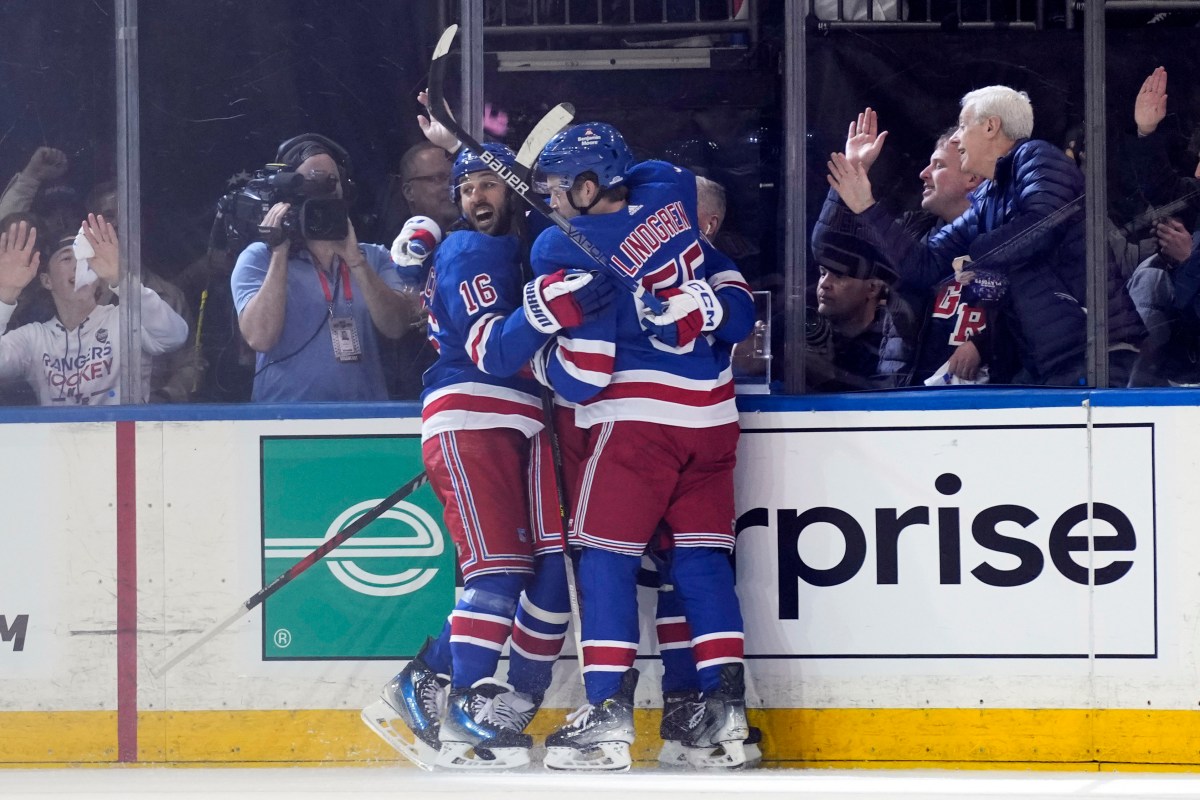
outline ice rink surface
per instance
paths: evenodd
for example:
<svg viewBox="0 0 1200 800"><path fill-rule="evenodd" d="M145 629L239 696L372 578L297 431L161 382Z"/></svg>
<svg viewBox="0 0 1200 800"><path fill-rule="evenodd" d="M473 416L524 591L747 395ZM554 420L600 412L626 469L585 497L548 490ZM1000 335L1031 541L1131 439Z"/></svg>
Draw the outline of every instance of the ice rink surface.
<svg viewBox="0 0 1200 800"><path fill-rule="evenodd" d="M498 798L589 800L596 798L675 800L782 798L849 800L992 799L1057 800L1064 798L1101 798L1119 800L1162 798L1200 798L1200 775L1147 773L840 770L763 769L737 773L681 773L644 769L622 774L555 774L538 770L490 775L433 774L405 767L250 768L189 768L106 767L70 769L0 769L0 797L4 800L37 800L93 798L218 798L321 798L327 800L358 798L460 798L467 800Z"/></svg>

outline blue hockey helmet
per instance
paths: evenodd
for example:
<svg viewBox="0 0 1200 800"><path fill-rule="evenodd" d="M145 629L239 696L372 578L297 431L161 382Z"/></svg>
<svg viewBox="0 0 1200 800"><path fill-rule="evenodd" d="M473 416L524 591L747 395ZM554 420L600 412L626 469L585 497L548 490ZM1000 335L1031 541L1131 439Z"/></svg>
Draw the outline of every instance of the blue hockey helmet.
<svg viewBox="0 0 1200 800"><path fill-rule="evenodd" d="M459 186L465 176L472 173L483 171L491 171L480 155L464 146L455 160L451 170L450 189L452 201L457 205L459 201ZM483 149L506 167L514 171L519 169L516 158L516 154L505 144L494 142L488 142L481 145Z"/></svg>
<svg viewBox="0 0 1200 800"><path fill-rule="evenodd" d="M569 190L577 177L588 172L595 173L600 189L609 189L623 182L626 175L635 162L633 154L623 137L614 127L605 123L592 122L574 125L554 136L544 147L535 164L533 175L534 190L546 195L553 189Z"/></svg>

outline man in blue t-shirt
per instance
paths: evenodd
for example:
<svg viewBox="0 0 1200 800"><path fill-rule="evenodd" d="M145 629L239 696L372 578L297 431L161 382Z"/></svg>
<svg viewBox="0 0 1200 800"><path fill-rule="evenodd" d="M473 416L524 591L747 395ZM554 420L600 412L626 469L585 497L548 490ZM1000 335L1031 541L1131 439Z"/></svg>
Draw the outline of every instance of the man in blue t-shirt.
<svg viewBox="0 0 1200 800"><path fill-rule="evenodd" d="M252 400L262 402L387 400L387 390L380 359L378 334L397 339L420 315L419 300L405 291L385 247L359 243L347 218L345 237L339 240L316 239L284 231L285 221L296 220L291 202L278 202L267 212L260 227L272 231L265 241L252 243L239 255L230 280L241 334L257 355ZM304 204L343 197L343 188L349 177L349 161L343 149L318 134L304 134L282 144L275 160L304 177Z"/></svg>

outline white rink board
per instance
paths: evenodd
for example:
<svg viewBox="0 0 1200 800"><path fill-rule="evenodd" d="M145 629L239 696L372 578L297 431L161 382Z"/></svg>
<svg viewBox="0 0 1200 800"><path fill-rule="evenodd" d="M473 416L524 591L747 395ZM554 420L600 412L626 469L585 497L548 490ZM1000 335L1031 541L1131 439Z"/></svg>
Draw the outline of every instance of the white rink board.
<svg viewBox="0 0 1200 800"><path fill-rule="evenodd" d="M24 641L19 652L17 637L0 642L0 710L112 709L116 700L116 650L115 449L112 425L100 423L78 423L66 425L20 424L2 426L3 456L0 460L0 490L3 494L3 512L0 519L0 611L10 627L21 615L26 617Z"/></svg>
<svg viewBox="0 0 1200 800"><path fill-rule="evenodd" d="M1071 408L744 413L737 511L765 508L766 523L745 528L737 560L747 628L751 704L770 708L957 707L1192 709L1196 702L1195 608L1200 607L1200 544L1195 537L1200 411L1189 407L1099 408ZM356 709L367 703L400 665L390 661L263 661L260 613L251 613L160 679L149 670L231 611L261 586L259 437L414 434L420 421L418 419L161 421L138 423L138 707L144 710ZM5 424L6 443L22 455L5 459L6 557L0 567L0 614L30 613L54 622L32 626L22 653L0 641L0 708L6 711L111 709L115 702L114 424ZM860 569L839 584L817 587L796 578L796 619L780 619L779 511L838 508L862 527L866 549ZM1121 578L1097 587L1064 578L1051 553L1053 521L1088 499L1119 509L1134 533L1133 545L1105 551L1070 550L1067 558L1079 568L1131 564ZM1001 505L1022 507L1037 518L1026 526L1002 519L993 529L1043 558L1036 576L1016 586L991 586L971 572L983 563L1011 573L1021 559L980 544L972 527L983 511ZM879 583L877 509L928 509L929 522L910 525L897 536L896 583ZM826 573L846 557L844 539L826 522L805 527L793 552L808 566ZM939 550L939 508L957 508L959 583L946 582ZM580 701L573 662L561 669L547 705L569 707ZM1115 541L1113 526L1097 523L1090 538L1084 522L1063 535L1075 543ZM934 487L941 474L958 475L962 487L947 495ZM654 679L639 686L639 700L656 701ZM658 664L642 662L653 678Z"/></svg>

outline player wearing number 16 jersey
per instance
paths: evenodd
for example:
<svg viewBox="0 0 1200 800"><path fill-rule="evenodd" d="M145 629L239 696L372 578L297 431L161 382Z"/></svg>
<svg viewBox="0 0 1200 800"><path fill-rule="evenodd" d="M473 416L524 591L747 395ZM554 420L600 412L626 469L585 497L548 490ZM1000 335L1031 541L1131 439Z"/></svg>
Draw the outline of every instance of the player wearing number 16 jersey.
<svg viewBox="0 0 1200 800"><path fill-rule="evenodd" d="M501 769L527 765L531 738L523 732L547 688L552 659L536 664L514 652L510 665L511 687L493 679L501 651L511 632L519 598L555 624L555 635L546 637L555 657L568 619L563 566L540 571L551 586L532 581L538 557L561 550L558 530L531 524L531 506L555 505L553 489L541 487L540 449L530 444L543 426L539 391L526 366L532 354L562 327L577 324L606 301L606 284L589 276L548 276L526 287L521 267L520 215L513 212L511 193L476 154L464 150L452 169L452 193L464 216L466 228L450 233L434 254L424 293L430 336L439 358L425 373L422 418L423 459L433 490L444 507L444 520L456 546L465 588L444 630L384 689L384 701L409 731L406 735L392 724L387 708L368 707L363 718L403 753L426 768ZM516 164L513 152L503 145L488 144L488 153L512 169Z"/></svg>

